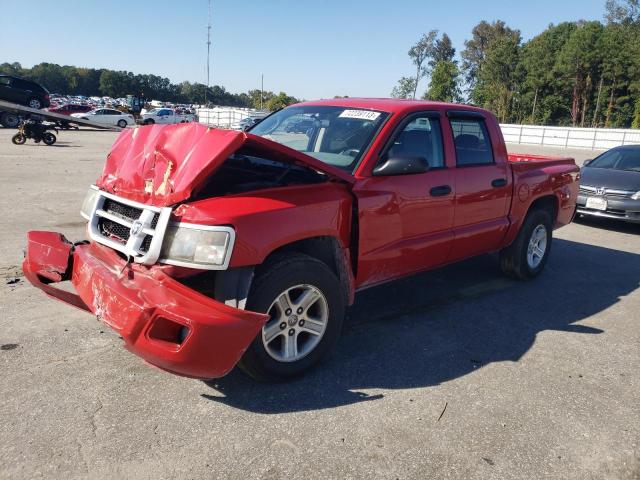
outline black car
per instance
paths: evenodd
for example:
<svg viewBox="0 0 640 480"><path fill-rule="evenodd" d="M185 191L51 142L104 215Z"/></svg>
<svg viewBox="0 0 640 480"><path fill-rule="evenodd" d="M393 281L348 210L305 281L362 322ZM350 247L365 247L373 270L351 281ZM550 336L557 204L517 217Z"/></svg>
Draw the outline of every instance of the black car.
<svg viewBox="0 0 640 480"><path fill-rule="evenodd" d="M5 75L0 75L0 100L2 100L27 106L32 108L39 109L49 107L50 103L50 99L49 92L42 86L32 81L13 76Z"/></svg>
<svg viewBox="0 0 640 480"><path fill-rule="evenodd" d="M581 176L578 200L578 213L584 215L617 219L640 224L640 145L632 145L613 148L592 160L587 160L581 170Z"/></svg>

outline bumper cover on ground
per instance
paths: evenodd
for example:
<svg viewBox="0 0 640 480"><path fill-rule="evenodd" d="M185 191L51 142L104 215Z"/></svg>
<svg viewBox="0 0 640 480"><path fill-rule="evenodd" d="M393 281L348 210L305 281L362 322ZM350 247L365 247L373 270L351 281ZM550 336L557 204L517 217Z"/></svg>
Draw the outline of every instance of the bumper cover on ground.
<svg viewBox="0 0 640 480"><path fill-rule="evenodd" d="M263 314L233 308L196 292L167 275L162 268L129 265L112 250L97 244L74 245L58 232L29 232L23 271L30 282L51 296L93 313L122 336L126 348L157 367L180 375L205 379L223 376L232 369L268 318ZM63 290L51 284L70 279L76 293Z"/></svg>

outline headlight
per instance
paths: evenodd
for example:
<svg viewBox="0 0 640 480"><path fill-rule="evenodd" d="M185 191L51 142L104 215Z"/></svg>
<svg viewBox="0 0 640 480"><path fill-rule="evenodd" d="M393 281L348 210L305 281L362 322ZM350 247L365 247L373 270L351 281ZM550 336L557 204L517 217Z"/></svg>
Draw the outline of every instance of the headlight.
<svg viewBox="0 0 640 480"><path fill-rule="evenodd" d="M182 223L177 225L169 225L166 230L160 255L161 262L175 265L198 268L211 269L227 269L235 240L235 232L232 228L222 226L208 227L200 225Z"/></svg>
<svg viewBox="0 0 640 480"><path fill-rule="evenodd" d="M82 204L81 213L82 217L86 219L86 220L90 220L91 215L92 215L96 199L98 192L98 188L94 185L92 185L86 194Z"/></svg>
<svg viewBox="0 0 640 480"><path fill-rule="evenodd" d="M636 200L640 200L640 191L637 192L631 196L631 199Z"/></svg>

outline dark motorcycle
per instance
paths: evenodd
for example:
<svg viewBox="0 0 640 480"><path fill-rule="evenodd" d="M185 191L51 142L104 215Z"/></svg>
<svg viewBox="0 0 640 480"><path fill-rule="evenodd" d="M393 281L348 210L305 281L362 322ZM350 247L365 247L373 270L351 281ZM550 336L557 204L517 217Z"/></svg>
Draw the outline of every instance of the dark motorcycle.
<svg viewBox="0 0 640 480"><path fill-rule="evenodd" d="M42 120L36 119L28 119L21 122L18 128L18 132L12 138L12 142L17 145L23 145L29 137L37 143L41 141L48 145L53 145L57 139L56 135L48 130L52 130L58 133L58 130L52 126L43 124Z"/></svg>

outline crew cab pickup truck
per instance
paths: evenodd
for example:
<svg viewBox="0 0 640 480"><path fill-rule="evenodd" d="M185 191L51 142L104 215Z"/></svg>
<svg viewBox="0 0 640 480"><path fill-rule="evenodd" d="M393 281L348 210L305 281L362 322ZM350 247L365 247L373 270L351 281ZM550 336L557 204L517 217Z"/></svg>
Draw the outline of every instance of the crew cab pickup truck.
<svg viewBox="0 0 640 480"><path fill-rule="evenodd" d="M149 363L175 374L205 379L223 376L237 364L256 379L279 380L301 374L325 356L339 340L345 310L357 291L487 252L498 252L503 272L520 280L540 275L549 257L553 229L570 223L575 213L579 171L573 159L508 154L497 121L490 112L474 107L432 102L383 99L338 99L297 104L272 114L247 132L220 130L197 124L143 126L122 132L107 157L103 172L85 198L81 213L87 220L89 240L73 243L57 232L29 231L23 270L29 281L49 295L90 312L119 333L126 347ZM287 128L302 121L310 125L305 130ZM56 283L69 280L74 289L60 289Z"/></svg>
<svg viewBox="0 0 640 480"><path fill-rule="evenodd" d="M141 115L140 121L143 125L162 124L173 124L191 122L195 120L194 115L178 114L174 110L167 108L161 108L157 109L153 109L148 112Z"/></svg>

